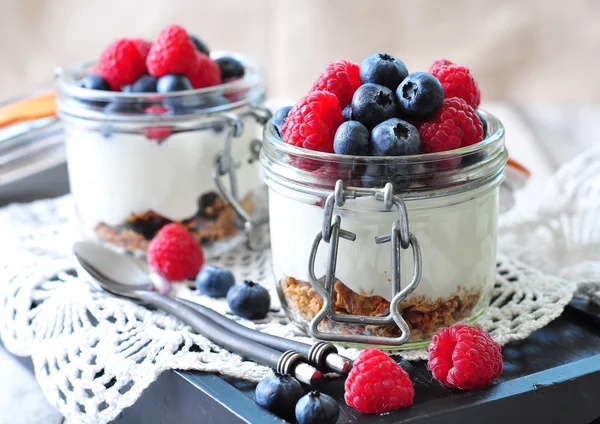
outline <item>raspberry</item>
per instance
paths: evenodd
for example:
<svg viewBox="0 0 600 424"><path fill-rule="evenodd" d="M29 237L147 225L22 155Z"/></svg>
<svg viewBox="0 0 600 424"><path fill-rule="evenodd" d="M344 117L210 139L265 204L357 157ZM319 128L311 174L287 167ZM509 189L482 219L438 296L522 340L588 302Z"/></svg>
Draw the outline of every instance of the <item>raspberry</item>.
<svg viewBox="0 0 600 424"><path fill-rule="evenodd" d="M113 90L119 90L124 86L134 82L140 77L145 74L146 70L144 59L141 55L135 43L131 40L123 38L114 41L107 46L100 56L99 60L94 72L104 78L109 84Z"/></svg>
<svg viewBox="0 0 600 424"><path fill-rule="evenodd" d="M143 57L144 61L145 61L152 46L152 44L150 41L140 38L134 38L136 39L131 39L136 45L137 48L141 56Z"/></svg>
<svg viewBox="0 0 600 424"><path fill-rule="evenodd" d="M177 25L168 25L159 34L152 46L147 57L146 62L149 73L153 76L158 78L167 74L181 74L189 78L196 72L198 65L195 46L184 29Z"/></svg>
<svg viewBox="0 0 600 424"><path fill-rule="evenodd" d="M173 132L171 128L167 126L151 126L151 127L142 128L142 132L148 139L157 141L159 145L167 139ZM168 113L170 110L163 106L158 105L154 105L144 109L144 113L148 114L157 115Z"/></svg>
<svg viewBox="0 0 600 424"><path fill-rule="evenodd" d="M350 372L345 383L345 400L348 405L363 413L382 413L409 406L413 404L414 390L411 380L407 373L389 357L380 350L366 348L361 351Z"/></svg>
<svg viewBox="0 0 600 424"><path fill-rule="evenodd" d="M431 118L420 124L419 129L421 141L421 153L427 153L438 152L450 150L469 145L474 144L482 140L483 136L483 128L479 118L473 109L462 99L455 97L444 99L441 107Z"/></svg>
<svg viewBox="0 0 600 424"><path fill-rule="evenodd" d="M478 327L461 324L457 324L450 327L443 328L435 334L429 347L429 355L428 368L439 382L448 387L469 390L481 388L491 383L502 371L503 365L500 345L494 341L488 333Z"/></svg>
<svg viewBox="0 0 600 424"><path fill-rule="evenodd" d="M303 97L290 111L282 130L284 137L284 141L295 146L301 147L312 150L333 153L333 139L338 126L343 122L343 118L337 97L332 93L325 91L312 91Z"/></svg>
<svg viewBox="0 0 600 424"><path fill-rule="evenodd" d="M433 70L437 68L445 66L454 65L454 63L449 60L445 59L441 59L434 61L427 72L432 73Z"/></svg>
<svg viewBox="0 0 600 424"><path fill-rule="evenodd" d="M359 73L359 66L346 60L338 60L327 65L324 71L314 84L310 91L327 91L335 95L338 99L340 108L343 108L349 104L355 91L361 84Z"/></svg>
<svg viewBox="0 0 600 424"><path fill-rule="evenodd" d="M459 97L465 100L472 108L477 109L480 103L480 91L477 84L470 73L469 69L463 66L455 65L449 65L430 69L430 73L438 79L442 85L445 98L455 97Z"/></svg>
<svg viewBox="0 0 600 424"><path fill-rule="evenodd" d="M166 279L170 281L179 281L195 278L203 264L204 260L202 248L190 233L182 226L176 223L170 223L163 227L150 242L147 253L148 263L153 270Z"/></svg>
<svg viewBox="0 0 600 424"><path fill-rule="evenodd" d="M217 63L208 56L200 52L196 52L197 67L187 75L193 88L199 88L208 87L220 84L221 80L221 72Z"/></svg>

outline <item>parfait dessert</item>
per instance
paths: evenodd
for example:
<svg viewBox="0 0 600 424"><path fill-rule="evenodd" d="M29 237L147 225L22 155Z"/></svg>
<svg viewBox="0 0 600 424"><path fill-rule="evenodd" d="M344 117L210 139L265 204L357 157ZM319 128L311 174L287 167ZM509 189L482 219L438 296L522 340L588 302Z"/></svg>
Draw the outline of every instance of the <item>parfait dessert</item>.
<svg viewBox="0 0 600 424"><path fill-rule="evenodd" d="M281 301L291 319L315 337L350 343L379 344L395 347L408 341L404 323L410 331L408 347L426 343L439 328L463 321L473 322L488 305L494 288L499 184L502 180L507 157L501 124L494 117L479 109L480 91L468 69L446 60L435 62L428 72L409 72L404 63L390 54L372 54L359 65L341 59L328 65L310 91L295 105L278 111L265 131L261 159L269 191L270 222L273 264Z"/></svg>

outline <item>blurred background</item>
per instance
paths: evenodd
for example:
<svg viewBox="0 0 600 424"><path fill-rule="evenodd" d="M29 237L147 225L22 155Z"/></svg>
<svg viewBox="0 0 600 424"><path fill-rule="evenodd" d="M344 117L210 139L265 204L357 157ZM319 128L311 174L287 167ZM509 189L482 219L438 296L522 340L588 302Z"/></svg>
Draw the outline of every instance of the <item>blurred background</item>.
<svg viewBox="0 0 600 424"><path fill-rule="evenodd" d="M384 51L399 57L412 70L426 70L434 59L447 58L470 67L480 85L484 100L535 101L600 101L600 85L597 74L600 67L600 2L595 0L571 0L567 2L544 0L425 0L417 1L381 0L221 0L217 1L197 0L162 1L158 0L1 0L0 5L1 99L52 86L52 68L96 58L108 42L121 36L142 36L152 39L165 24L178 23L207 42L212 49L227 49L245 53L259 61L268 79L270 96L295 99L306 91L327 62L341 58L358 62L369 54Z"/></svg>

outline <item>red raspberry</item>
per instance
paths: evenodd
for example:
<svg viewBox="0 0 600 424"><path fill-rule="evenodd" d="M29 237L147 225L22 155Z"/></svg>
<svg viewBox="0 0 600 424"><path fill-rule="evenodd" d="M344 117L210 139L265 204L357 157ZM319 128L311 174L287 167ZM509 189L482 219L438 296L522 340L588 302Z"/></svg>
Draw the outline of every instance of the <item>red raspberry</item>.
<svg viewBox="0 0 600 424"><path fill-rule="evenodd" d="M153 126L149 127L143 128L142 132L148 139L157 141L159 145L169 137L173 132L171 128L167 126ZM144 113L148 114L157 115L168 113L169 109L163 106L155 105L144 109Z"/></svg>
<svg viewBox="0 0 600 424"><path fill-rule="evenodd" d="M472 108L477 109L480 103L480 89L470 73L469 69L463 66L455 65L450 65L433 68L429 72L438 79L442 85L445 98L455 97L459 97L465 100Z"/></svg>
<svg viewBox="0 0 600 424"><path fill-rule="evenodd" d="M218 64L205 54L200 52L196 52L197 60L197 66L188 76L193 88L200 88L213 86L221 83L221 72Z"/></svg>
<svg viewBox="0 0 600 424"><path fill-rule="evenodd" d="M350 372L345 383L345 400L348 405L363 413L382 413L409 406L413 404L414 388L410 378L406 372L388 356L380 350L367 348L361 351Z"/></svg>
<svg viewBox="0 0 600 424"><path fill-rule="evenodd" d="M150 41L140 38L135 38L130 40L136 44L136 46L141 56L143 57L144 61L145 61L152 46L152 44Z"/></svg>
<svg viewBox="0 0 600 424"><path fill-rule="evenodd" d="M189 78L195 73L198 65L195 46L184 29L177 25L169 25L162 30L153 44L146 60L147 67L150 74L155 77L160 77L169 74L182 74Z"/></svg>
<svg viewBox="0 0 600 424"><path fill-rule="evenodd" d="M443 328L435 334L429 347L429 355L428 368L439 382L448 387L469 390L481 388L491 383L502 371L503 365L500 345L494 341L490 335L479 327L461 324L457 324L450 327Z"/></svg>
<svg viewBox="0 0 600 424"><path fill-rule="evenodd" d="M432 69L433 70L437 68L445 66L454 65L454 63L449 60L445 59L441 59L434 61L427 72L432 73Z"/></svg>
<svg viewBox="0 0 600 424"><path fill-rule="evenodd" d="M359 73L359 66L346 60L338 60L327 65L324 72L322 73L314 84L310 91L327 91L333 93L338 99L340 108L343 108L351 102L353 94L361 84Z"/></svg>
<svg viewBox="0 0 600 424"><path fill-rule="evenodd" d="M151 268L160 275L170 281L179 281L195 278L203 264L204 260L202 248L190 233L182 226L176 223L172 223L163 227L150 242L147 253L148 261Z"/></svg>
<svg viewBox="0 0 600 424"><path fill-rule="evenodd" d="M100 56L99 60L94 72L101 76L108 82L112 89L118 91L124 86L134 82L140 77L146 73L146 69L144 59L141 55L135 43L131 40L123 38L114 41L107 46Z"/></svg>
<svg viewBox="0 0 600 424"><path fill-rule="evenodd" d="M455 97L450 98L445 98L439 110L430 118L419 125L419 130L421 141L421 153L427 153L438 152L450 150L465 146L474 144L482 140L483 136L483 128L479 118L473 109L462 99Z"/></svg>
<svg viewBox="0 0 600 424"><path fill-rule="evenodd" d="M312 91L300 99L300 100L290 111L282 130L285 142L303 148L325 152L333 153L333 138L338 127L343 121L342 115L337 97L332 93L325 91Z"/></svg>

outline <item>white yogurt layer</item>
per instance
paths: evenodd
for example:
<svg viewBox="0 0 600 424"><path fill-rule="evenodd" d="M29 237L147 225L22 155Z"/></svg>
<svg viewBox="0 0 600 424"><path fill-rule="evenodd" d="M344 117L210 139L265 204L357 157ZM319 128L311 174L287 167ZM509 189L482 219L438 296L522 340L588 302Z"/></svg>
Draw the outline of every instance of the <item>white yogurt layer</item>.
<svg viewBox="0 0 600 424"><path fill-rule="evenodd" d="M98 224L118 225L127 220L132 214L153 211L171 220L182 220L194 216L198 210L198 199L204 193L217 190L212 177L215 156L223 149L226 131L218 132L207 130L174 134L160 144L139 134L126 134L114 132L107 138L100 133L73 125L65 125L65 132L70 184L80 217L86 227L94 228ZM258 128L253 118L245 119L244 135L232 141L232 154L234 161L240 165L237 170L238 194L240 198L256 189L260 183L258 161L247 162L251 156L250 141L258 136Z"/></svg>
<svg viewBox="0 0 600 424"><path fill-rule="evenodd" d="M498 198L497 189L479 194L475 199L472 194L429 200L407 201L410 231L418 238L422 254L422 278L414 294L433 299L447 298L461 287L467 290L489 288L493 285L495 272ZM393 221L398 219L398 212L378 212L373 209L374 201L371 197L348 201L344 209L335 211L341 216L341 228L356 233L357 239L353 242L340 239L336 273L336 277L354 292L368 296L377 295L391 301L391 243L375 245L376 236L390 233ZM269 188L270 224L274 269L276 278L292 277L299 280L309 281L307 268L310 249L317 233L321 231L323 208L287 197ZM325 274L329 244L321 242L315 264L315 275L320 278ZM411 249L402 252L402 287L410 282L413 270Z"/></svg>

